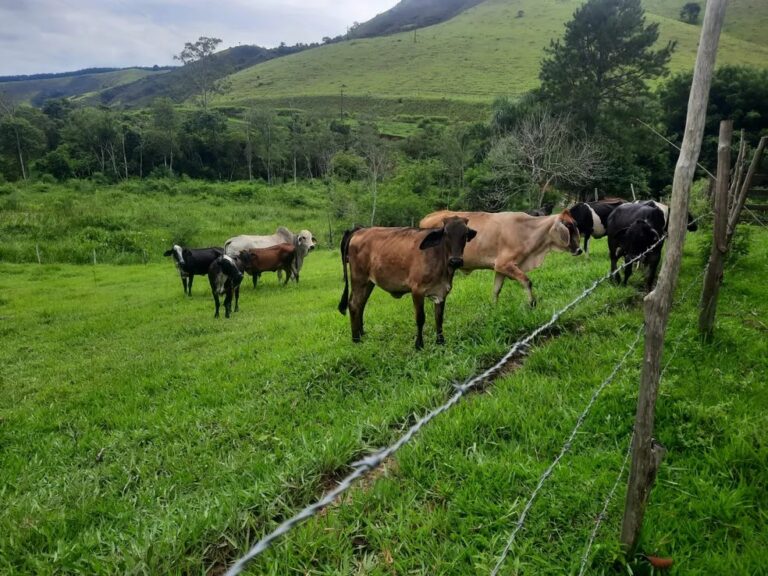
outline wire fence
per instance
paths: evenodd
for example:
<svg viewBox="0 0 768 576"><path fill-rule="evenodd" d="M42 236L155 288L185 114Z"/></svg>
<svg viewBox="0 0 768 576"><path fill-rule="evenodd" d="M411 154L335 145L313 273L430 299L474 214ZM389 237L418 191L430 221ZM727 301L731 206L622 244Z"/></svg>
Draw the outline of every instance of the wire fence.
<svg viewBox="0 0 768 576"><path fill-rule="evenodd" d="M581 561L578 576L583 576L586 570L590 552L593 544L602 522L606 519L608 508L614 497L625 471L630 456L634 434L634 429L629 435L629 441L623 461L614 483L605 500L602 508L596 520L587 542ZM669 366L676 355L682 340L689 331L691 326L690 322L676 339L672 352L664 366L660 375L660 382L662 381ZM682 293L678 301L678 306L684 303L694 288L698 286L707 268L704 268L690 283L688 287Z"/></svg>
<svg viewBox="0 0 768 576"><path fill-rule="evenodd" d="M563 314L569 311L589 296L602 284L628 266L640 261L664 242L667 236L666 232L652 245L639 255L627 261L616 270L607 273L596 280L580 294L561 309L553 313L549 320L512 345L505 355L494 365L462 384L455 386L455 391L444 404L432 410L413 424L401 437L392 444L352 464L352 472L340 481L338 485L318 500L279 525L271 532L263 537L228 569L224 576L238 576L252 560L269 548L272 543L331 504L366 474L376 469L418 434L420 430L435 418L455 405L469 392L497 376L514 357L525 352L534 340L553 326ZM704 214L692 222L696 222L708 214Z"/></svg>
<svg viewBox="0 0 768 576"><path fill-rule="evenodd" d="M551 475L560 461L570 449L577 434L598 397L602 392L613 380L629 356L635 349L643 332L644 325L641 324L637 331L634 339L623 356L619 361L605 380L596 389L585 408L579 417L570 435L556 457L540 478L518 519L504 548L495 566L491 572L491 576L496 576L501 568L513 544L517 534L522 528L533 503L544 484Z"/></svg>

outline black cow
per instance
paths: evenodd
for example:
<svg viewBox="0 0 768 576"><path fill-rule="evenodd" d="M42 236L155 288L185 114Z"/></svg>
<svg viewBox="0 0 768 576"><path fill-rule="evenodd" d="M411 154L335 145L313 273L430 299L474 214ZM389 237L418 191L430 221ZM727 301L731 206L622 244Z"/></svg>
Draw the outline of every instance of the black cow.
<svg viewBox="0 0 768 576"><path fill-rule="evenodd" d="M654 205L660 208L664 214L665 222L665 231L668 223L669 209L668 205L662 203L654 200L643 200L641 201L635 201L634 204L643 205ZM693 232L698 231L698 226L697 222L689 212L687 215L687 230Z"/></svg>
<svg viewBox="0 0 768 576"><path fill-rule="evenodd" d="M620 198L605 198L599 201L579 203L573 206L569 210L571 215L575 221L580 234L584 237L584 252L588 254L588 245L590 237L601 238L606 235L607 224L609 216L617 207L627 202Z"/></svg>
<svg viewBox="0 0 768 576"><path fill-rule="evenodd" d="M172 256L182 281L184 293L191 296L191 291L194 275L207 275L212 262L225 253L222 248L217 247L201 248L197 249L185 248L175 244L171 249L165 252L164 257Z"/></svg>
<svg viewBox="0 0 768 576"><path fill-rule="evenodd" d="M621 281L617 266L618 259L623 257L626 264L649 250L639 261L646 269L645 282L647 291L651 291L654 283L663 245L661 239L665 232L667 219L665 211L653 201L647 202L627 203L617 206L610 215L607 224L607 231L612 278L617 284ZM624 286L632 273L633 264L625 266Z"/></svg>
<svg viewBox="0 0 768 576"><path fill-rule="evenodd" d="M228 255L221 255L211 263L208 272L208 277L212 292L215 305L215 318L219 317L220 302L219 295L224 294L225 317L229 318L231 314L231 305L233 294L235 298L235 312L239 311L239 288L243 278L245 263L240 257L232 257Z"/></svg>

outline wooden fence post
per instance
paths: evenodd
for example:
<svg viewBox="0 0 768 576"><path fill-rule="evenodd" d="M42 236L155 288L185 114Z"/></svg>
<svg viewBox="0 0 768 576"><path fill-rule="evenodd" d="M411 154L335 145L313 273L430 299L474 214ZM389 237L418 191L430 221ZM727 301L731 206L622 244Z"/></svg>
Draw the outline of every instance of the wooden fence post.
<svg viewBox="0 0 768 576"><path fill-rule="evenodd" d="M744 180L739 189L739 182L733 187L737 195L733 202L728 220L728 224L726 236L726 245L729 248L744 205L756 170L761 161L768 137L763 136L760 140Z"/></svg>
<svg viewBox="0 0 768 576"><path fill-rule="evenodd" d="M712 334L719 291L722 281L725 258L728 249L726 238L728 219L728 200L730 169L731 143L734 123L730 120L720 122L720 129L718 147L718 157L717 180L714 205L714 225L712 246L701 295L699 322L699 331L706 338L710 338Z"/></svg>
<svg viewBox="0 0 768 576"><path fill-rule="evenodd" d="M685 130L679 158L675 170L669 218L667 251L657 286L645 299L645 346L632 449L632 459L621 533L621 542L625 552L630 557L634 554L638 541L647 502L663 451L653 438L655 407L660 376L663 344L675 286L680 267L687 222L689 194L702 142L708 97L727 0L709 0L705 13L689 99Z"/></svg>

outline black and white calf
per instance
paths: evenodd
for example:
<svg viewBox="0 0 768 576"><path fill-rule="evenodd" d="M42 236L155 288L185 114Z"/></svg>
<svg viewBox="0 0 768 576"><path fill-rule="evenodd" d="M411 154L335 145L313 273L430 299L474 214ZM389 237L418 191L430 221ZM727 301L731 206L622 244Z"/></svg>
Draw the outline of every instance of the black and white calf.
<svg viewBox="0 0 768 576"><path fill-rule="evenodd" d="M639 261L645 268L645 289L650 292L654 284L663 246L661 239L666 230L667 213L653 201L636 203L626 203L619 206L613 211L608 219L607 231L612 278L616 283L620 283L620 275L617 271L617 260L623 256L625 262L629 262L648 251ZM632 274L633 264L624 267L624 286Z"/></svg>
<svg viewBox="0 0 768 576"><path fill-rule="evenodd" d="M238 257L234 257L227 255L221 255L211 263L208 272L208 277L212 292L215 305L215 318L219 317L220 302L219 295L225 295L224 303L225 311L225 317L229 318L231 314L231 306L233 295L235 299L235 313L239 308L239 288L243 278L244 262Z"/></svg>
<svg viewBox="0 0 768 576"><path fill-rule="evenodd" d="M601 238L606 235L608 219L612 212L619 206L627 202L619 198L606 198L602 200L592 202L578 203L569 209L570 213L573 218L580 233L584 238L584 252L588 254L588 245L590 237L597 238Z"/></svg>
<svg viewBox="0 0 768 576"><path fill-rule="evenodd" d="M172 256L176 267L179 272L182 282L184 293L191 296L192 283L195 275L207 275L212 262L224 254L224 248L214 247L194 249L182 247L178 245L174 245L171 249L165 252L164 257Z"/></svg>

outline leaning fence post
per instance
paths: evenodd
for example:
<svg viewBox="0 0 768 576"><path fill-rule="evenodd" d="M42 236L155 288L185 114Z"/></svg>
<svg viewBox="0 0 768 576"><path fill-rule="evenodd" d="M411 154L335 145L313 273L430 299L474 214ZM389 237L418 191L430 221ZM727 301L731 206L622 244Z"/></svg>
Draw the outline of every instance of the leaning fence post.
<svg viewBox="0 0 768 576"><path fill-rule="evenodd" d="M39 244L36 244L35 247L38 264L42 264L40 251L39 248Z"/></svg>
<svg viewBox="0 0 768 576"><path fill-rule="evenodd" d="M701 295L699 322L699 332L706 338L710 338L712 334L719 291L723 276L723 271L725 259L728 249L726 238L728 219L728 202L731 144L733 131L733 121L725 120L720 122L720 129L718 147L718 157L717 180L714 205L714 225L712 245Z"/></svg>
<svg viewBox="0 0 768 576"><path fill-rule="evenodd" d="M95 265L97 264L96 251L94 247L93 252L93 264Z"/></svg>
<svg viewBox="0 0 768 576"><path fill-rule="evenodd" d="M626 554L631 557L637 546L648 499L664 449L653 438L655 407L660 377L663 345L674 290L680 267L687 222L689 194L702 142L708 97L727 0L709 0L705 14L689 98L684 136L680 154L675 170L669 217L669 229L667 251L657 286L645 299L645 321L646 327L645 346L632 449L632 460L621 533L621 542Z"/></svg>
<svg viewBox="0 0 768 576"><path fill-rule="evenodd" d="M738 181L733 188L737 195L734 199L729 216L726 237L726 245L730 247L734 233L746 200L747 195L752 183L753 178L757 168L761 161L768 137L763 136L760 140L757 148L754 154L745 178L740 187Z"/></svg>

